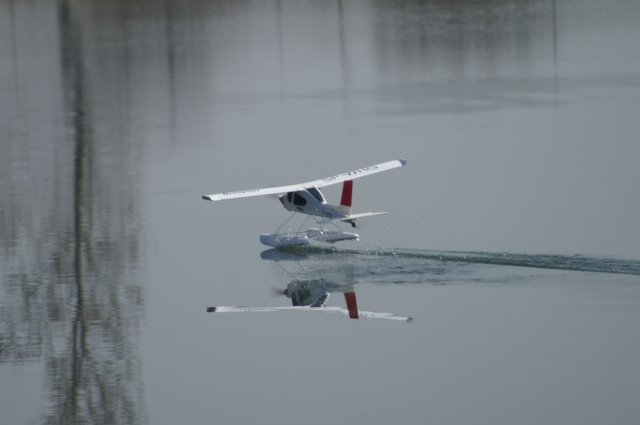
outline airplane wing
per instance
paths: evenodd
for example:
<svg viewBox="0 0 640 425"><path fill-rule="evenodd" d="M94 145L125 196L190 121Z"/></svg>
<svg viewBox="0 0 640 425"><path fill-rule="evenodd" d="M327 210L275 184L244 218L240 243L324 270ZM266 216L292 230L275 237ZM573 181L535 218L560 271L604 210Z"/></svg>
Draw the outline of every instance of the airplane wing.
<svg viewBox="0 0 640 425"><path fill-rule="evenodd" d="M337 307L329 307L325 306L321 307L301 306L266 307L247 307L225 306L213 306L207 308L207 312L214 313L262 313L288 311L307 312L315 312L336 313L346 315L351 317L348 309ZM364 318L383 319L399 321L410 323L414 320L412 317L403 316L392 313L384 313L359 310L359 317Z"/></svg>
<svg viewBox="0 0 640 425"><path fill-rule="evenodd" d="M268 188L243 190L206 195L201 196L204 200L216 201L240 198L268 195L280 194L295 191L303 190L306 188L302 185L290 185L286 186L281 186Z"/></svg>
<svg viewBox="0 0 640 425"><path fill-rule="evenodd" d="M337 175L303 183L266 188L242 190L201 196L204 200L216 201L248 197L278 194L302 190L312 187L322 187L337 184L349 180L366 176L400 167L405 166L407 161L403 159L398 159L345 172Z"/></svg>
<svg viewBox="0 0 640 425"><path fill-rule="evenodd" d="M406 165L407 161L403 159L394 160L349 171L337 175L316 180L302 184L303 187L322 187L337 184L345 181L367 176L381 172L404 166Z"/></svg>

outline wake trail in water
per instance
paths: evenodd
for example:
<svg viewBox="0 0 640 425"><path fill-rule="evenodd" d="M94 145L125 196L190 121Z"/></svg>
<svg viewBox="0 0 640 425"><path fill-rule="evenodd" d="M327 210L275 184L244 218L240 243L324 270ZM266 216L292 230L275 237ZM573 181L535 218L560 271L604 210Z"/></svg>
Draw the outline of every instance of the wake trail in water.
<svg viewBox="0 0 640 425"><path fill-rule="evenodd" d="M640 275L640 261L635 261L610 258L589 257L576 255L530 254L484 252L444 251L389 250L388 250L381 250L380 255L396 255L411 258L418 258L445 261L452 261L496 265L574 271Z"/></svg>
<svg viewBox="0 0 640 425"><path fill-rule="evenodd" d="M572 271L606 273L636 275L640 276L640 261L601 257L593 257L578 255L532 254L461 251L445 251L385 248L355 249L306 247L280 249L279 251L302 255L348 255L360 257L376 257L385 262L393 258L408 260L426 260L444 263L452 262L481 264Z"/></svg>

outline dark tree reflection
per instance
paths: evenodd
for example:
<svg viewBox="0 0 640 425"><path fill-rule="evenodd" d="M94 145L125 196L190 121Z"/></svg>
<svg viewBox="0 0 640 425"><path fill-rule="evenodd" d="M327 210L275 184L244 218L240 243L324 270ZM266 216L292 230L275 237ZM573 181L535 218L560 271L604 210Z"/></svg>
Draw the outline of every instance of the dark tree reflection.
<svg viewBox="0 0 640 425"><path fill-rule="evenodd" d="M375 0L377 16L374 34L376 40L377 68L381 73L388 75L402 74L393 88L381 91L380 96L396 103L399 97L404 104L401 110L386 112L395 113L462 113L509 108L520 106L541 107L557 106L557 24L557 13L555 1L543 0L504 1L444 0L421 1L417 0L403 0L397 1Z"/></svg>
<svg viewBox="0 0 640 425"><path fill-rule="evenodd" d="M126 100L121 91L107 94L106 75L87 71L97 60L86 47L86 18L73 2L63 1L49 11L57 22L59 54L51 56L51 66L60 70L48 69L46 97L37 86L15 88L15 116L24 126L13 124L9 145L3 147L1 170L3 203L0 219L0 272L4 293L0 301L0 362L24 363L41 362L44 366L48 402L43 417L43 423L146 423L140 360L137 353L139 326L144 307L144 289L139 276L141 222L136 200L135 162L136 148L127 137ZM47 134L35 133L28 124L37 125L41 119L47 121ZM32 84L41 77L39 69L28 69L28 79ZM39 102L51 102L43 111L44 116L35 116ZM118 114L115 119L103 120L106 114ZM118 123L116 128L109 128L105 122ZM19 69L13 79L20 80ZM120 64L127 68L126 58Z"/></svg>

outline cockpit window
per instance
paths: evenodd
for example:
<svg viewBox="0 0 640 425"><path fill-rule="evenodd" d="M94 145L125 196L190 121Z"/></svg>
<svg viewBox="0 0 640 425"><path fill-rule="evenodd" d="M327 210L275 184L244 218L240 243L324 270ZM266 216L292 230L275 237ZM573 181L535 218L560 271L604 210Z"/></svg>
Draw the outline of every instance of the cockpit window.
<svg viewBox="0 0 640 425"><path fill-rule="evenodd" d="M290 204L292 202L293 192L288 192L287 195L287 200Z"/></svg>
<svg viewBox="0 0 640 425"><path fill-rule="evenodd" d="M299 194L298 193L294 193L293 200L293 204L297 206L305 206L307 202L306 199Z"/></svg>
<svg viewBox="0 0 640 425"><path fill-rule="evenodd" d="M313 195L316 199L322 203L326 202L325 201L322 195L319 190L314 187L309 187L311 188L307 188L307 191Z"/></svg>

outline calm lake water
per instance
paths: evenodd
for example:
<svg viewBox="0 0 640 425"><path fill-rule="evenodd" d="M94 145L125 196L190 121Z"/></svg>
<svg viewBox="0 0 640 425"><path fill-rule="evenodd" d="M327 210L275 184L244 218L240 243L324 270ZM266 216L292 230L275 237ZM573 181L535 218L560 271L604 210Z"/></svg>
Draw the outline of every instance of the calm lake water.
<svg viewBox="0 0 640 425"><path fill-rule="evenodd" d="M459 1L312 0L0 1L0 408L3 424L252 424L360 424L640 424L640 165L640 2L635 0ZM354 211L391 211L389 215L359 221L360 242L342 244L338 250L271 251L257 242L259 233L274 231L289 215L274 199L257 198L213 204L199 199L202 194L307 181L394 158L407 158L407 167L354 182ZM325 298L330 309L244 313L206 312L212 306L284 307ZM356 296L361 320L349 319L347 307ZM339 188L326 188L329 201L339 198ZM381 312L413 323L375 318Z"/></svg>

